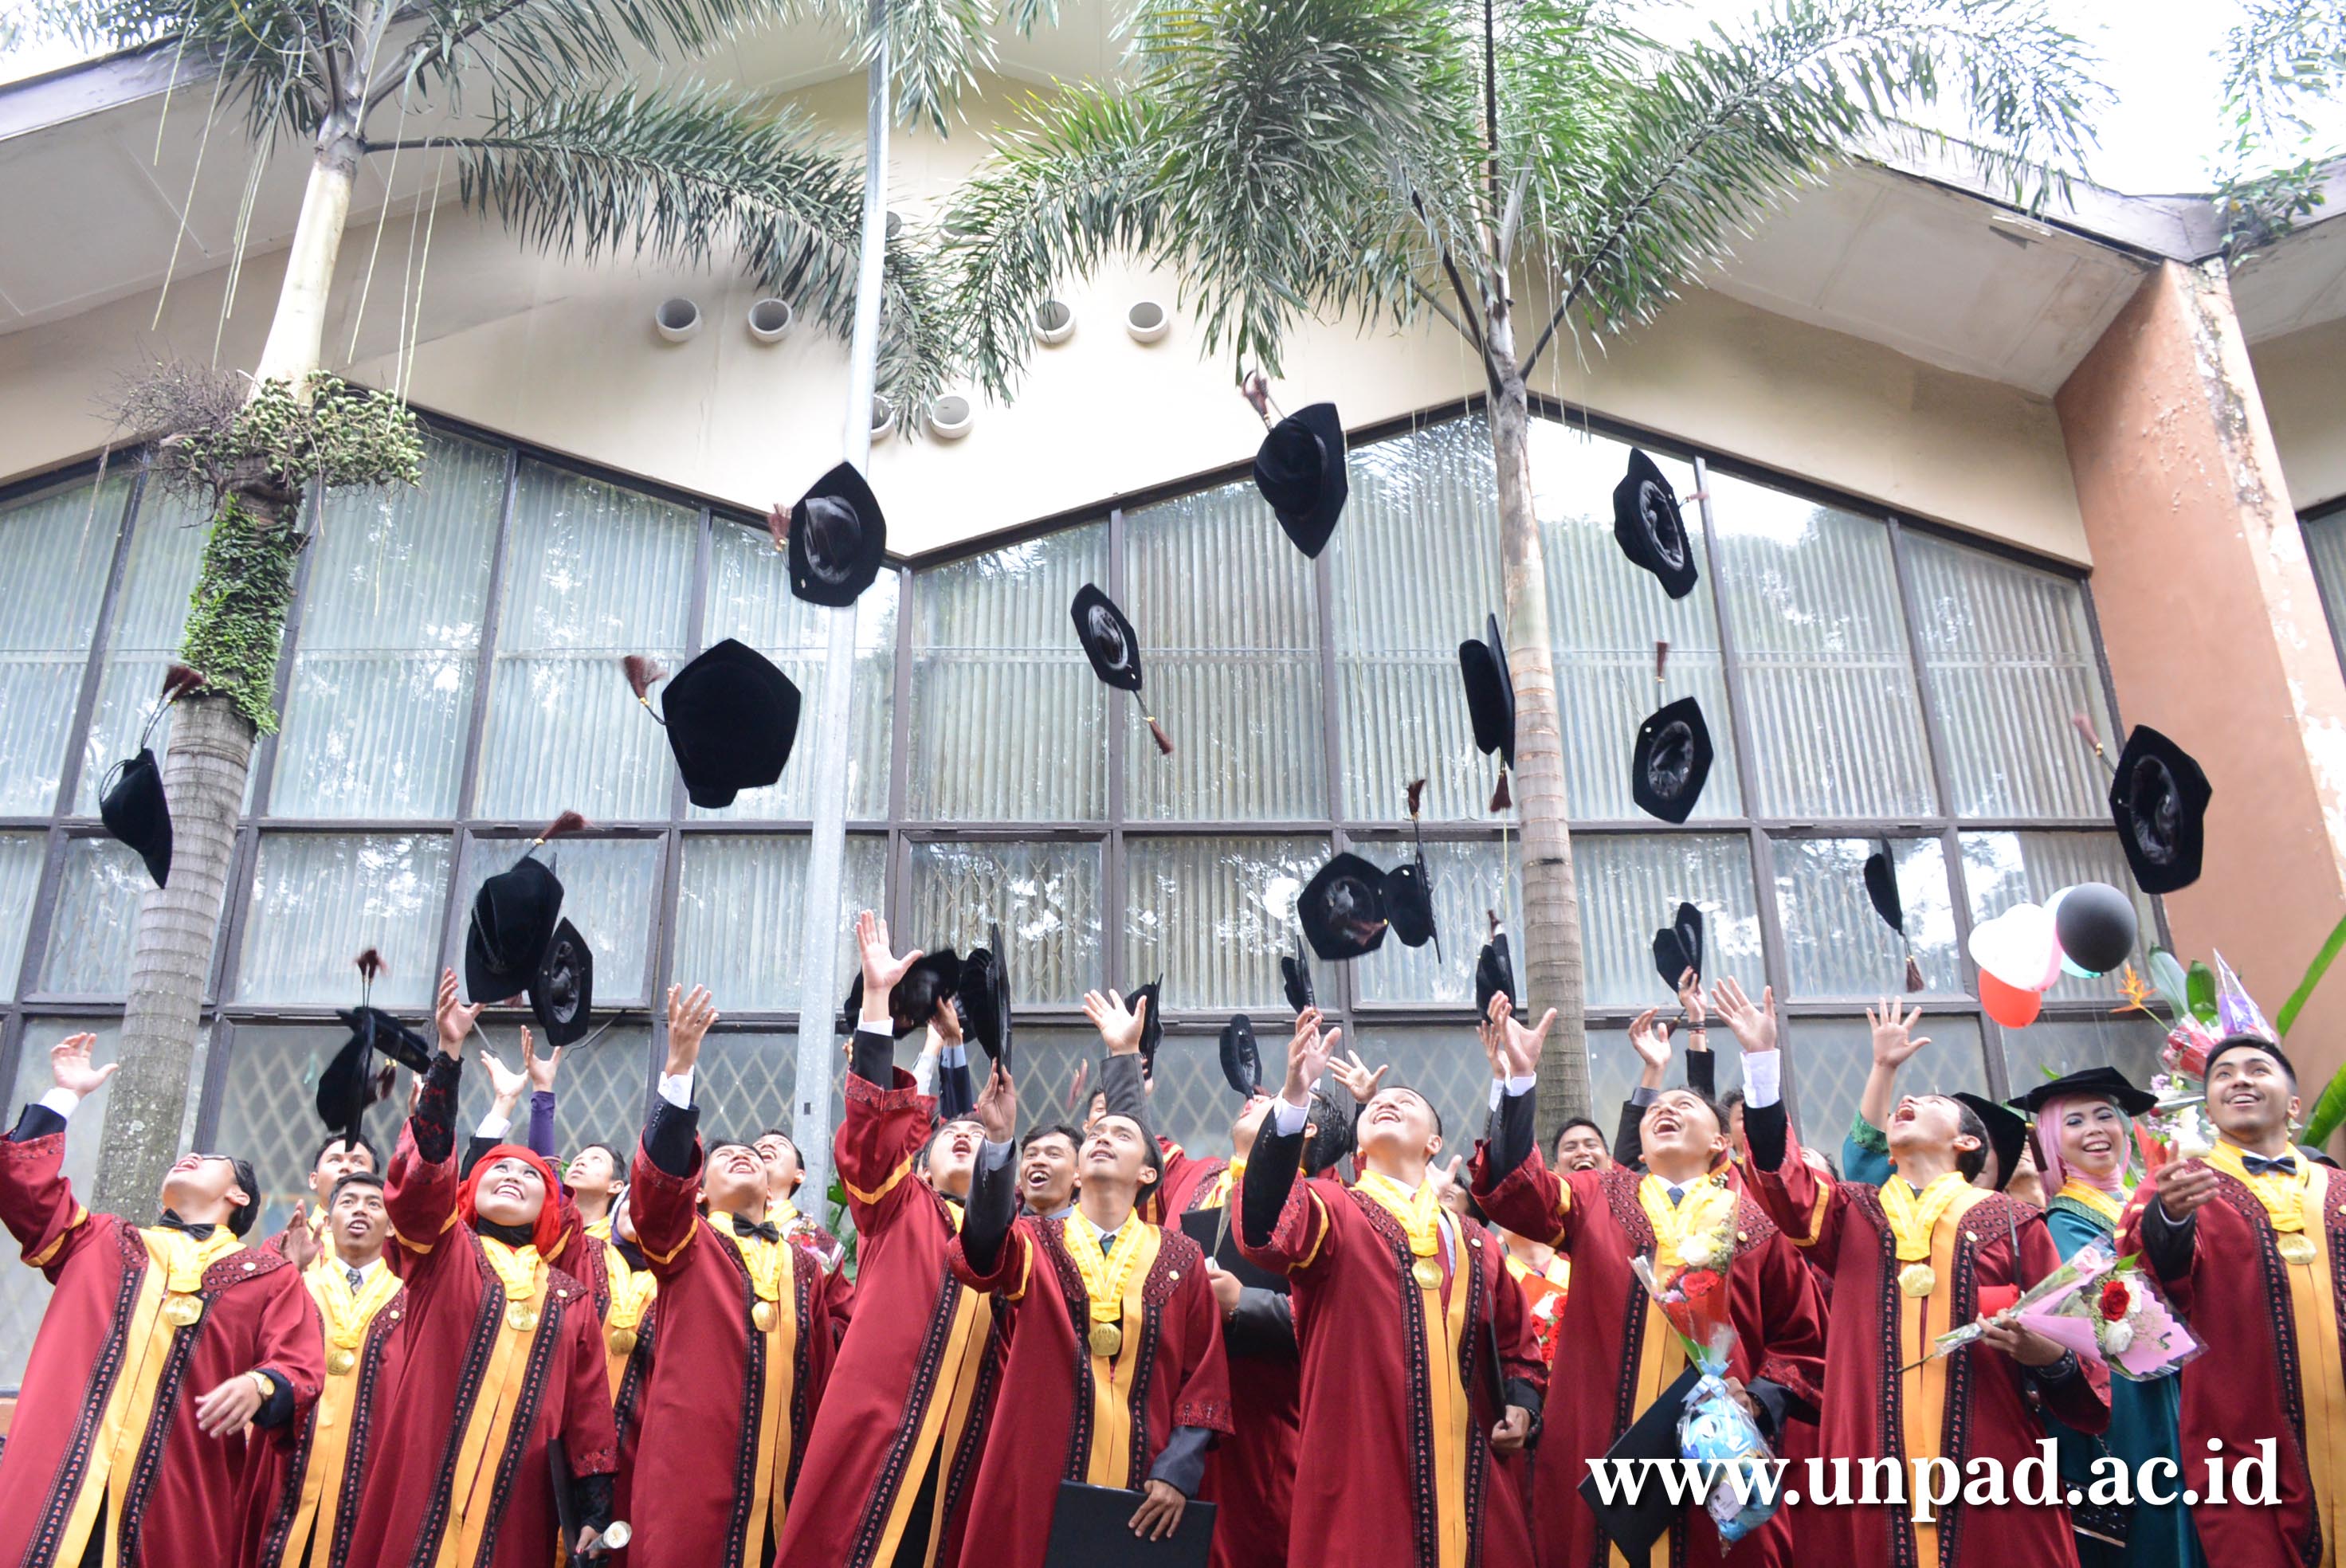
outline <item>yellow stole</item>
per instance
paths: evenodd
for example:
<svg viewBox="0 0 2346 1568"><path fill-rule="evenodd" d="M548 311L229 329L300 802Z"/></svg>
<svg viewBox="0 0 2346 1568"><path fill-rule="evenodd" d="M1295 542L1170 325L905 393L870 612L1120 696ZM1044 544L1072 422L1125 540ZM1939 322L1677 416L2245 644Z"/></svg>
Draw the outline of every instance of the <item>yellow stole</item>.
<svg viewBox="0 0 2346 1568"><path fill-rule="evenodd" d="M1944 1430L1946 1386L1953 1358L1928 1359L1934 1338L1956 1326L1953 1320L1954 1259L1964 1215L1991 1194L1971 1186L1958 1172L1949 1172L1918 1191L1903 1178L1894 1175L1878 1190L1902 1268L1891 1287L1897 1329L1893 1341L1894 1362L1881 1374L1899 1379L1901 1426L1907 1460L1940 1456ZM1918 1561L1931 1564L1938 1560L1937 1524L1912 1523ZM1918 1269L1928 1269L1930 1288L1921 1295L1908 1293L1904 1281L1922 1281Z"/></svg>
<svg viewBox="0 0 2346 1568"><path fill-rule="evenodd" d="M79 1562L103 1500L108 1523L103 1551L104 1568L117 1568L120 1523L137 1457L153 1420L160 1378L178 1331L198 1322L207 1304L199 1294L203 1275L213 1263L242 1248L243 1242L221 1224L202 1242L178 1229L141 1227L138 1232L148 1256L124 1336L122 1358L91 1443L88 1462L67 1520L56 1561Z"/></svg>
<svg viewBox="0 0 2346 1568"><path fill-rule="evenodd" d="M604 1253L610 1300L604 1327L607 1373L613 1400L617 1400L628 1360L638 1342L642 1319L658 1296L658 1277L648 1268L634 1269L615 1246L606 1245Z"/></svg>
<svg viewBox="0 0 2346 1568"><path fill-rule="evenodd" d="M948 1464L966 1430L991 1332L994 1298L956 1285L951 1326L921 1420L916 1441L907 1457L903 1482L898 1486L880 1543L870 1561L892 1563L931 1454L941 1445ZM935 1568L947 1513L941 1508L933 1510L927 1542L920 1560L921 1568ZM958 1233L965 1217L961 1205L939 1199L952 1228ZM874 1202L909 1169L909 1162L884 1184L881 1193L866 1197L859 1193L859 1201Z"/></svg>
<svg viewBox="0 0 2346 1568"><path fill-rule="evenodd" d="M603 1217L584 1226L584 1233L589 1237L597 1241L608 1243L612 1238L612 1217L607 1212Z"/></svg>
<svg viewBox="0 0 2346 1568"><path fill-rule="evenodd" d="M1205 1209L1227 1207L1230 1195L1244 1174L1247 1165L1246 1158L1239 1157L1229 1161L1193 1206L1197 1208Z"/></svg>
<svg viewBox="0 0 2346 1568"><path fill-rule="evenodd" d="M755 1298L747 1332L763 1339L764 1374L756 1417L758 1431L750 1528L745 1533L737 1568L755 1568L764 1555L765 1533L770 1528L778 1542L785 1521L787 1481L794 1445L790 1417L795 1386L795 1357L799 1333L794 1288L795 1247L790 1242L736 1235L729 1225L712 1221L711 1227L736 1249L748 1272Z"/></svg>
<svg viewBox="0 0 2346 1568"><path fill-rule="evenodd" d="M524 1387L529 1349L540 1327L547 1268L533 1246L514 1247L488 1236L476 1236L481 1249L503 1288L505 1300L484 1371L462 1431L452 1482L448 1521L441 1534L434 1568L458 1568L474 1563L493 1513L496 1475Z"/></svg>
<svg viewBox="0 0 2346 1568"><path fill-rule="evenodd" d="M2115 1233L2123 1213L2123 1199L2078 1178L2067 1178L2055 1196L2074 1202L2088 1209L2105 1221Z"/></svg>
<svg viewBox="0 0 2346 1568"><path fill-rule="evenodd" d="M1430 1286L1412 1268L1403 1270L1401 1287L1418 1291L1425 1329L1425 1376L1433 1418L1438 1568L1464 1568L1468 1541L1464 1485L1472 1422L1469 1397L1461 1374L1461 1355L1468 1328L1464 1314L1471 1291L1464 1279L1453 1285L1446 1307L1442 1297L1444 1280L1469 1265L1463 1254L1445 1270L1440 1254L1443 1215L1433 1181L1423 1181L1413 1192L1379 1171L1364 1170L1354 1188L1378 1204L1401 1225L1413 1260L1433 1260Z"/></svg>
<svg viewBox="0 0 2346 1568"><path fill-rule="evenodd" d="M1085 1287L1091 1336L1077 1350L1089 1360L1092 1415L1086 1466L1087 1484L1116 1488L1127 1486L1132 1461L1133 1425L1128 1402L1138 1368L1141 1329L1145 1316L1143 1288L1162 1247L1162 1231L1142 1220L1136 1210L1125 1219L1109 1248L1103 1249L1092 1224L1078 1212L1063 1222L1062 1242ZM1114 1349L1102 1355L1107 1326L1114 1326Z"/></svg>
<svg viewBox="0 0 2346 1568"><path fill-rule="evenodd" d="M326 1349L325 1378L315 1410L308 1457L300 1482L298 1507L284 1546L283 1560L299 1563L312 1535L321 1545L313 1557L323 1563L333 1539L343 1479L350 1457L351 1425L359 1380L358 1369L366 1336L373 1321L401 1288L401 1279L386 1264L373 1268L358 1295L352 1292L343 1264L330 1252L304 1273L303 1283L321 1311Z"/></svg>

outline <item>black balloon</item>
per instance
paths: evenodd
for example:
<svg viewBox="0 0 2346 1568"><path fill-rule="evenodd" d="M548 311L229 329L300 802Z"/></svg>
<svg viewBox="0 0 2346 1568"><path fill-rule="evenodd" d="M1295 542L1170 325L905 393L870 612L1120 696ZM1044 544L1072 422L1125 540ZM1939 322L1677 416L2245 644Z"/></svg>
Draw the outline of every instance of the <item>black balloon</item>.
<svg viewBox="0 0 2346 1568"><path fill-rule="evenodd" d="M2135 944L2138 930L2137 911L2131 901L2121 891L2103 883L2083 883L2071 888L2062 898L2055 911L2055 935L2066 956L2079 968L2096 973L2106 972L2125 963Z"/></svg>

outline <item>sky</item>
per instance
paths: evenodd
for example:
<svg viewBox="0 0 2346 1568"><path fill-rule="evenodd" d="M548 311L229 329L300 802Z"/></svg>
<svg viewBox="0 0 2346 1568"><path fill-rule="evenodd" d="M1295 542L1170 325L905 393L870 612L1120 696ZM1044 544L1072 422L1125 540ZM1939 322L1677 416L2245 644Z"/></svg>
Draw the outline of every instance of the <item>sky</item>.
<svg viewBox="0 0 2346 1568"><path fill-rule="evenodd" d="M2217 57L2226 33L2240 15L2239 0L2046 0L2059 18L2100 56L2113 97L2097 116L2098 149L2085 172L2095 182L2132 195L2206 190L2212 184L2211 167L2226 143L2219 114L2221 68ZM1729 25L1751 14L1756 0L1648 0L1643 17L1651 31L1667 38L1691 36L1713 21ZM39 41L0 56L0 83L73 63L78 51L55 41ZM2318 107L2310 117L2316 127L2311 153L2346 148L2346 99ZM25 5L28 0L0 0L0 11Z"/></svg>

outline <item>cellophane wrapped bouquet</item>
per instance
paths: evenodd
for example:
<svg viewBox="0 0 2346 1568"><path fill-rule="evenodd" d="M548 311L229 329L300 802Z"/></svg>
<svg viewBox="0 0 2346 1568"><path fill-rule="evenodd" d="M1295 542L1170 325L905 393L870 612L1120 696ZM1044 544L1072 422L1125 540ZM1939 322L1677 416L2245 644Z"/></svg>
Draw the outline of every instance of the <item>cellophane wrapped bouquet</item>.
<svg viewBox="0 0 2346 1568"><path fill-rule="evenodd" d="M1728 1273L1735 1251L1731 1227L1723 1227L1715 1234L1692 1236L1680 1244L1678 1257L1632 1260L1632 1268L1680 1338L1700 1380L1688 1398L1678 1425L1679 1451L1684 1459L1716 1467L1718 1478L1704 1502L1725 1549L1764 1523L1776 1511L1773 1491L1754 1486L1751 1478L1763 1472L1775 1458L1751 1415L1737 1400L1726 1383L1737 1336L1730 1317ZM1731 1475L1741 1473L1741 1492Z"/></svg>
<svg viewBox="0 0 2346 1568"><path fill-rule="evenodd" d="M2012 1319L2086 1359L2104 1360L2112 1374L2130 1381L2147 1381L2170 1374L2204 1348L2170 1310L2132 1256L2119 1261L2106 1246L2088 1245L2018 1297L2012 1307L1990 1319L1964 1325L1936 1338L1932 1359L1977 1341L1992 1320Z"/></svg>

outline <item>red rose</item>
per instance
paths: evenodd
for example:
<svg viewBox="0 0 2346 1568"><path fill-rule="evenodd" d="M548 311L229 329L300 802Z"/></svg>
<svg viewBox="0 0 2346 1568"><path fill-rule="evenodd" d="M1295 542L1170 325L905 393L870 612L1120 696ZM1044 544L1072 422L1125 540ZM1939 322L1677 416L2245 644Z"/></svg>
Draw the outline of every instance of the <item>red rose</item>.
<svg viewBox="0 0 2346 1568"><path fill-rule="evenodd" d="M1719 1288L1721 1282L1719 1275L1714 1269L1689 1270L1680 1277L1679 1285L1689 1299L1699 1299Z"/></svg>
<svg viewBox="0 0 2346 1568"><path fill-rule="evenodd" d="M2130 1297L2123 1279L2112 1278L2106 1280L2101 1291L2098 1302L2099 1312L2106 1320L2114 1321L2123 1320L2127 1315L2130 1305Z"/></svg>

